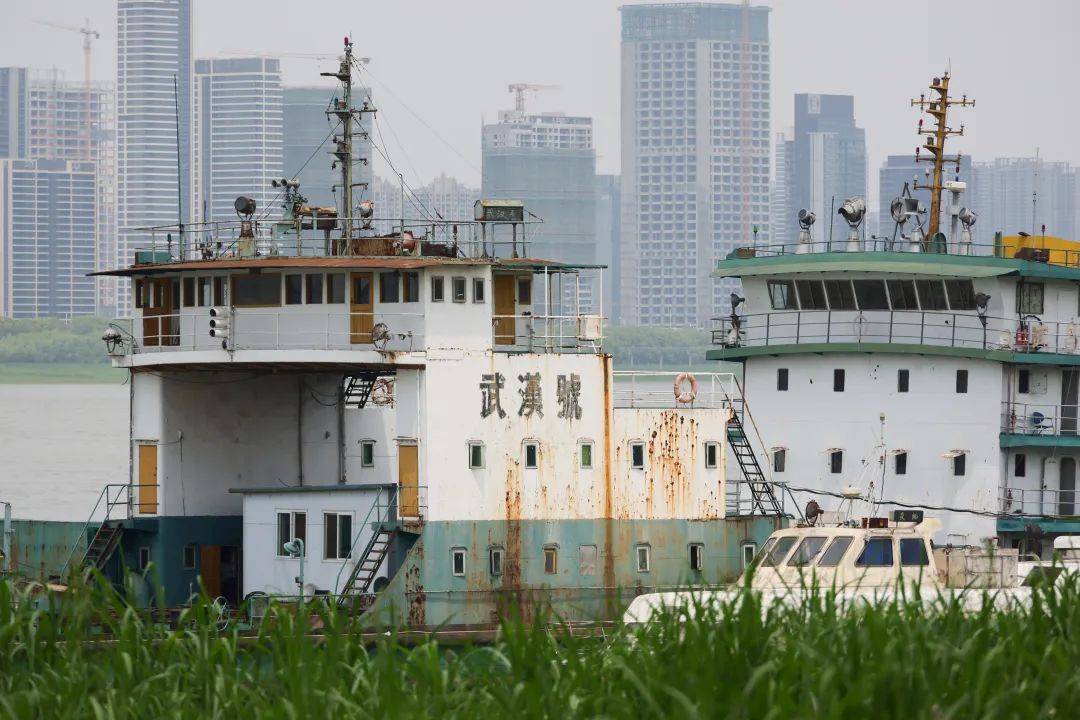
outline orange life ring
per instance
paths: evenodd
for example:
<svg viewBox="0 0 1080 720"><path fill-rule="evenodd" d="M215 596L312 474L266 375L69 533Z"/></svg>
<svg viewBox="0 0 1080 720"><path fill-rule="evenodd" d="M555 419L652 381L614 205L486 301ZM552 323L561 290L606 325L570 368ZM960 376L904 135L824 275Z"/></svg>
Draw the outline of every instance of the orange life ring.
<svg viewBox="0 0 1080 720"><path fill-rule="evenodd" d="M674 384L674 394L675 398L678 403L692 403L696 398L698 387L695 376L690 373L684 372L677 375ZM689 389L684 389L684 386L689 382Z"/></svg>

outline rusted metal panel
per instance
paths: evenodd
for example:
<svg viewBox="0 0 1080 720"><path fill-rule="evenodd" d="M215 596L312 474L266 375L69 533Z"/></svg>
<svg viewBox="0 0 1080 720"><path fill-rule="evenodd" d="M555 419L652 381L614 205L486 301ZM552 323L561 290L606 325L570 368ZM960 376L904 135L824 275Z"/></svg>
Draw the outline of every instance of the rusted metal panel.
<svg viewBox="0 0 1080 720"><path fill-rule="evenodd" d="M77 552L85 551L86 535L80 535L84 530L84 522L21 520L12 520L13 537L11 557L4 561L3 567L5 571L32 578L45 579L57 575L64 566L77 539L81 540Z"/></svg>

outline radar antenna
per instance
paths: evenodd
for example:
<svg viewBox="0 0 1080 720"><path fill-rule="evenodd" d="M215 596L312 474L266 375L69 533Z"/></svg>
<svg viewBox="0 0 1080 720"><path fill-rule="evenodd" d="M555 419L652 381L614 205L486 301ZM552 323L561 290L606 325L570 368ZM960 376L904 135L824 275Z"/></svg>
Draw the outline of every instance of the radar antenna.
<svg viewBox="0 0 1080 720"><path fill-rule="evenodd" d="M941 194L944 188L943 177L943 168L946 163L955 163L958 174L962 155L946 156L944 150L947 137L953 135L961 136L965 133L963 124L957 129L950 128L947 123L948 109L953 106L974 107L976 101L964 95L959 100L949 96L950 73L946 72L940 77L934 77L928 89L937 94L928 98L925 94L911 101L911 106L917 106L931 116L934 127L924 127L923 118L918 121L918 133L926 138L924 144L916 150L916 162L932 162L932 168L930 184L915 183L914 189L926 189L931 191L931 204L928 221L928 238L931 243L935 243L939 230L941 207ZM930 157L921 156L920 151L925 149Z"/></svg>

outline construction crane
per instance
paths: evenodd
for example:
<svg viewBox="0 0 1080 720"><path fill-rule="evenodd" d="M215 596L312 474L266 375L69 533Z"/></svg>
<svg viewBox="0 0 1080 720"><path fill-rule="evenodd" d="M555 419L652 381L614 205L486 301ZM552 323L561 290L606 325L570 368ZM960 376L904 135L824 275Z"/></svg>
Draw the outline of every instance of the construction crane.
<svg viewBox="0 0 1080 720"><path fill-rule="evenodd" d="M101 38L100 33L91 27L89 18L85 18L85 27L75 26L47 21L36 21L41 25L83 34L84 74L84 82L86 97L84 130L86 138L86 152L88 161L92 159L91 125L92 115L91 109L92 103L91 51L93 41Z"/></svg>
<svg viewBox="0 0 1080 720"><path fill-rule="evenodd" d="M548 85L521 83L513 83L508 86L508 92L515 94L515 111L519 113L524 113L525 107L525 92L530 91L534 92L551 89L560 89L559 85Z"/></svg>

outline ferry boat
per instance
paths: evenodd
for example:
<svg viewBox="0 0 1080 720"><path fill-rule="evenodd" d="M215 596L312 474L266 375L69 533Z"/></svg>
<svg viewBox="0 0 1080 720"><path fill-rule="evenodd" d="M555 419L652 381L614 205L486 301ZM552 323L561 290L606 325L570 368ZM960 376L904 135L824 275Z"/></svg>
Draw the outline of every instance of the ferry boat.
<svg viewBox="0 0 1080 720"><path fill-rule="evenodd" d="M1077 423L1080 385L1080 244L1051 237L997 235L991 247L971 242L975 215L964 206L965 180L945 172L960 156L944 154L947 137L962 134L947 123L950 109L974 103L951 95L948 73L932 80L929 95L912 102L928 113L930 122L918 124L922 145L916 159L929 162L931 170L892 202L893 237L864 239L865 201L851 197L838 212L852 230L841 240L814 238L814 214L802 210L797 242L743 246L718 263L715 276L741 278L744 295L733 297L731 317L718 319L709 358L741 364L740 380L769 450L774 480L789 487L801 506L812 498L838 494L862 475L875 479L872 494L885 510L921 507L941 514L940 544L977 545L986 541L1049 559L1054 538L1080 533L1075 494L1080 441ZM929 212L911 193L912 188L930 190ZM881 446L868 457L859 451L873 437Z"/></svg>
<svg viewBox="0 0 1080 720"><path fill-rule="evenodd" d="M201 589L234 604L247 598L310 599L317 596L384 622L417 626L486 624L511 611L528 616L543 606L570 620L616 618L635 593L734 579L785 517L743 423L745 405L733 376L716 373L691 377L617 372L603 349L603 309L566 307L567 289L586 273L602 274L603 268L529 256L527 212L518 201L493 199L477 201L473 220L402 222L393 235L375 232L376 208L353 199L351 129L358 115L375 109L351 105L352 45L347 41L337 77L343 90L327 112L341 127L333 154L342 171L342 207L313 208L291 178L278 182L285 214L273 222L246 197L236 200L239 222L152 228L154 244L137 252L132 265L103 273L131 281L135 310L130 327L116 322L104 335L113 366L130 370L130 467L107 488L64 568L95 567L117 580L124 569L156 571L144 584L161 583L167 605L181 605ZM728 482L727 448L738 458Z"/></svg>

